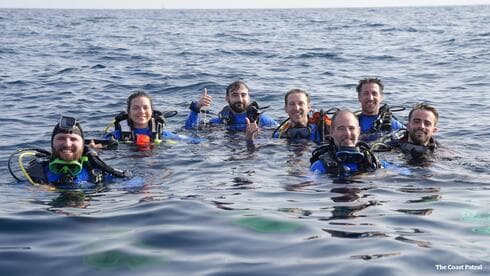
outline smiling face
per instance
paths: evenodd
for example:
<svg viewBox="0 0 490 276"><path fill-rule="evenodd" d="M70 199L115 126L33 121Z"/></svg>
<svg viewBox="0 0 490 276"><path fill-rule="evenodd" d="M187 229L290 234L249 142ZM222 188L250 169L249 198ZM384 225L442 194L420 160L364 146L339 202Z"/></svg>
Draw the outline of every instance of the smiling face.
<svg viewBox="0 0 490 276"><path fill-rule="evenodd" d="M53 150L53 156L65 161L72 161L79 160L83 153L84 141L79 135L75 134L61 133L57 133L53 138L52 144Z"/></svg>
<svg viewBox="0 0 490 276"><path fill-rule="evenodd" d="M249 91L245 86L241 85L235 90L230 92L229 94L225 96L225 99L228 103L233 112L238 113L242 113L246 111L250 103L249 92Z"/></svg>
<svg viewBox="0 0 490 276"><path fill-rule="evenodd" d="M152 116L152 110L151 103L150 99L144 96L140 96L133 99L131 101L128 114L129 118L132 122L135 128L144 128L148 127L148 123Z"/></svg>
<svg viewBox="0 0 490 276"><path fill-rule="evenodd" d="M362 84L360 91L358 94L358 99L361 104L362 114L367 115L378 115L380 105L383 99L383 93L380 88L380 86L376 83L369 82Z"/></svg>
<svg viewBox="0 0 490 276"><path fill-rule="evenodd" d="M334 116L332 123L331 130L330 134L333 139L336 146L339 147L353 147L357 144L360 133L360 129L358 121L356 117L352 112L346 111L339 111L339 113Z"/></svg>
<svg viewBox="0 0 490 276"><path fill-rule="evenodd" d="M308 114L311 110L311 106L306 95L302 93L298 92L290 93L287 98L287 102L285 106L285 112L289 115L290 123L291 127L306 127L308 123Z"/></svg>
<svg viewBox="0 0 490 276"><path fill-rule="evenodd" d="M435 132L437 132L437 128L436 125L437 121L436 117L433 112L428 110L418 109L412 112L410 118L407 128L409 132L409 142L419 145L428 145L430 139Z"/></svg>

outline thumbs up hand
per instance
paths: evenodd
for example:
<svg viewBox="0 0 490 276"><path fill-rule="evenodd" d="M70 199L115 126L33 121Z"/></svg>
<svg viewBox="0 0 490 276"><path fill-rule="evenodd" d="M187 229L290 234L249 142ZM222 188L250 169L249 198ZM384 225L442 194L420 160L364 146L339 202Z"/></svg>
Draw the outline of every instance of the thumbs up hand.
<svg viewBox="0 0 490 276"><path fill-rule="evenodd" d="M203 92L200 99L197 103L197 106L200 110L203 107L209 107L211 105L212 101L212 96L208 95L207 90L207 88L204 88Z"/></svg>

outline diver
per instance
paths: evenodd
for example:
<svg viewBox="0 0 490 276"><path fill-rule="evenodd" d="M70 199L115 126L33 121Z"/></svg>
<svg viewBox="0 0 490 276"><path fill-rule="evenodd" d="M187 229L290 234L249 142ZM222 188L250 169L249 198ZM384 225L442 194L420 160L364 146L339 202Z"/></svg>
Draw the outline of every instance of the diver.
<svg viewBox="0 0 490 276"><path fill-rule="evenodd" d="M95 151L84 145L84 136L83 131L79 123L72 117L62 116L54 128L51 137L51 146L52 152L40 149L25 149L19 158L26 154L30 154L33 158L25 168L21 166L22 171L29 182L35 185L40 184L51 184L56 187L67 188L82 188L91 185L111 181L113 177L122 178L131 178L131 172L119 170L109 166L99 158ZM11 171L9 159L9 170L16 179L21 180ZM21 158L18 163L22 163Z"/></svg>
<svg viewBox="0 0 490 276"><path fill-rule="evenodd" d="M272 135L273 138L300 139L307 139L318 143L322 143L328 140L328 137L331 120L323 111L313 113L313 116L309 116L312 110L311 105L311 98L307 91L300 89L293 89L285 94L285 105L284 109L288 116L289 117L276 128Z"/></svg>
<svg viewBox="0 0 490 276"><path fill-rule="evenodd" d="M439 115L435 107L425 103L416 103L413 107L409 114L409 121L406 129L402 129L394 132L385 138L379 143L373 145L373 149L376 151L383 151L395 149L399 149L406 156L409 161L423 161L428 159L435 151L439 147L439 143L435 139L434 135L437 131L437 126Z"/></svg>
<svg viewBox="0 0 490 276"><path fill-rule="evenodd" d="M375 156L369 149L368 145L363 142L358 142L360 131L359 123L354 113L347 110L340 110L333 115L332 122L330 129L330 143L314 150L310 159L311 165L310 170L317 174L326 174L337 177L343 177L352 175L363 172L368 172L373 171L381 167L380 163Z"/></svg>
<svg viewBox="0 0 490 276"><path fill-rule="evenodd" d="M173 111L163 113L154 109L151 98L146 92L139 91L130 95L127 100L127 112L121 111L114 119L114 130L110 132L105 131L104 139L111 141L112 140L128 143L133 143L139 147L148 148L153 144L159 144L163 141L168 140L180 140L192 143L199 143L201 139L177 134L173 132L162 129L166 124L165 118L174 116L177 112ZM129 130L122 130L121 122L126 120Z"/></svg>
<svg viewBox="0 0 490 276"><path fill-rule="evenodd" d="M250 102L249 88L244 81L235 81L226 88L226 92L225 99L228 104L219 113L217 118L210 119L209 123L212 125L219 125L224 124L228 130L239 131L245 131L246 133L247 140L253 139L259 133L259 127L277 127L277 122L265 114L261 113L258 104L255 102ZM185 124L185 128L189 129L198 127L199 114L204 107L209 107L212 102L212 97L207 94L207 89L205 89L199 101L190 103L190 112Z"/></svg>
<svg viewBox="0 0 490 276"><path fill-rule="evenodd" d="M366 78L361 80L360 80L356 88L358 96L358 99L361 105L361 110L358 116L361 134L360 139L361 141L370 142L380 138L384 135L404 127L402 123L396 119L396 118L391 112L404 110L404 107L391 107L387 104L381 105L384 95L384 84L379 78Z"/></svg>

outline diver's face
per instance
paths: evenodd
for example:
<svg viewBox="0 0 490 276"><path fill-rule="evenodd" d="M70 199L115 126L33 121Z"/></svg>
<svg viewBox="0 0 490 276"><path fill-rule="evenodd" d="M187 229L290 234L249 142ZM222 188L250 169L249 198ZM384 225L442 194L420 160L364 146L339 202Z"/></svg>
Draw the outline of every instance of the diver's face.
<svg viewBox="0 0 490 276"><path fill-rule="evenodd" d="M435 115L431 111L419 109L413 111L409 122L407 126L409 133L409 142L419 145L424 145L424 146L428 145L430 139L435 132L437 132L436 121Z"/></svg>
<svg viewBox="0 0 490 276"><path fill-rule="evenodd" d="M234 91L229 93L225 98L233 112L238 113L242 113L246 111L250 102L249 93L248 89L244 86L240 86L240 88Z"/></svg>
<svg viewBox="0 0 490 276"><path fill-rule="evenodd" d="M289 95L288 94L287 103L285 107L285 111L288 115L290 120L291 127L306 127L308 123L308 114L311 109L311 105L308 103L307 96L302 93L293 93Z"/></svg>
<svg viewBox="0 0 490 276"><path fill-rule="evenodd" d="M358 99L361 104L362 114L369 115L378 115L380 105L383 99L383 95L378 84L374 83L366 83L362 85L361 90L358 94Z"/></svg>
<svg viewBox="0 0 490 276"><path fill-rule="evenodd" d="M82 155L83 151L84 141L79 135L73 134L61 133L57 133L53 138L52 146L53 148L53 155L58 158L65 161L76 161L80 159Z"/></svg>
<svg viewBox="0 0 490 276"><path fill-rule="evenodd" d="M349 113L342 113L335 117L335 121L331 129L331 135L333 139L336 146L339 147L353 147L357 144L360 133L360 129L359 124L357 118L353 114Z"/></svg>
<svg viewBox="0 0 490 276"><path fill-rule="evenodd" d="M132 99L131 102L129 112L129 119L132 121L135 128L144 128L148 127L148 122L150 121L152 114L152 109L150 100L146 97L143 96Z"/></svg>

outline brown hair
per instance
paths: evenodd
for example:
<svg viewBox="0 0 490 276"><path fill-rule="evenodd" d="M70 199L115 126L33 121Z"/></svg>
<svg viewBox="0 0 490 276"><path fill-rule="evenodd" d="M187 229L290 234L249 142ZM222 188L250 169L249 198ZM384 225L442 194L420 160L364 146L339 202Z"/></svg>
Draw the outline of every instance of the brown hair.
<svg viewBox="0 0 490 276"><path fill-rule="evenodd" d="M243 86L244 87L248 90L249 90L249 88L245 82L240 80L239 80L231 83L231 84L227 86L226 91L226 95L229 96L229 94L236 91L241 87Z"/></svg>
<svg viewBox="0 0 490 276"><path fill-rule="evenodd" d="M417 103L411 108L413 109L409 112L409 116L408 118L409 122L410 122L412 115L415 110L425 110L429 111L433 113L435 117L435 125L437 125L439 114L436 108L426 103Z"/></svg>
<svg viewBox="0 0 490 276"><path fill-rule="evenodd" d="M311 103L311 99L310 96L306 90L295 88L286 93L284 100L285 100L285 105L287 105L287 101L290 94L297 93L299 93L305 95L307 99L307 103L309 104Z"/></svg>
<svg viewBox="0 0 490 276"><path fill-rule="evenodd" d="M356 91L358 92L358 96L360 94L362 87L362 85L370 83L374 83L378 85L380 89L380 93L383 94L384 86L384 85L381 79L377 78L365 78L361 80L360 80L357 86L356 87Z"/></svg>

